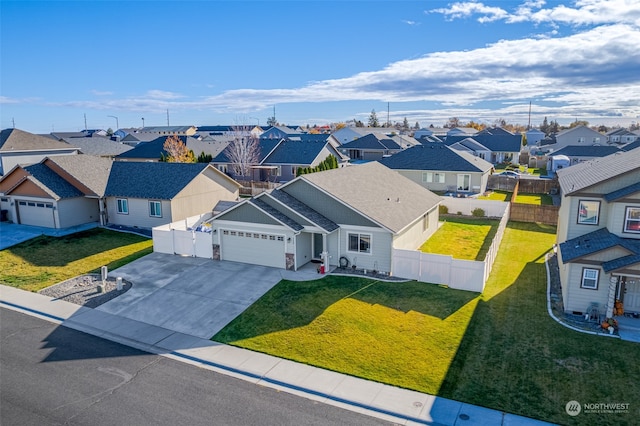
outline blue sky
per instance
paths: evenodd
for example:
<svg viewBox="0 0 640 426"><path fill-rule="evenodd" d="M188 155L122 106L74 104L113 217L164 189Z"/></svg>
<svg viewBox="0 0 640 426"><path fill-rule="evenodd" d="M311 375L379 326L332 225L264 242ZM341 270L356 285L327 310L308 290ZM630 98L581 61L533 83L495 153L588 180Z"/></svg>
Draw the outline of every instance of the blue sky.
<svg viewBox="0 0 640 426"><path fill-rule="evenodd" d="M358 119L365 122L373 109L381 120L403 121L405 117L413 124L442 126L450 117L489 123L501 118L513 123L527 124L530 101L534 126L546 116L565 124L577 119L599 124L627 126L640 120L640 2L636 0L516 1L451 2L447 1L154 1L46 1L1 1L1 10L1 128L15 127L36 133L82 130L86 121L89 128L116 128L116 116L120 127L138 127L167 124L167 109L171 125L265 124L275 108L277 121L287 124L321 124Z"/></svg>

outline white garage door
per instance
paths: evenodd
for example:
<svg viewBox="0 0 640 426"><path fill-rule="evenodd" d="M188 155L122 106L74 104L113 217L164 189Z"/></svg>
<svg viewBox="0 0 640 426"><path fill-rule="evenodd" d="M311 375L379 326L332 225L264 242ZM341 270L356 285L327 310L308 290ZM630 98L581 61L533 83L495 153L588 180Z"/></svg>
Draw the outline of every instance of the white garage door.
<svg viewBox="0 0 640 426"><path fill-rule="evenodd" d="M44 227L55 228L53 207L52 203L29 201L24 200L22 201L18 201L18 215L20 224Z"/></svg>
<svg viewBox="0 0 640 426"><path fill-rule="evenodd" d="M281 268L285 268L284 236L280 235L265 233L222 230L221 239L221 259L226 260L260 265Z"/></svg>

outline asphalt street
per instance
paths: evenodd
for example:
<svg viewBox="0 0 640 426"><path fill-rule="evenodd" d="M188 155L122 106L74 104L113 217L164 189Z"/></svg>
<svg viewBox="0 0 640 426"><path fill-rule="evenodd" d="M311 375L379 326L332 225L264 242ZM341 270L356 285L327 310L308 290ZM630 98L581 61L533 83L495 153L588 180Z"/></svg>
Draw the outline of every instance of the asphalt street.
<svg viewBox="0 0 640 426"><path fill-rule="evenodd" d="M147 353L13 311L2 308L0 314L0 424L5 425L131 425L286 425L389 425L384 421L263 387L157 355Z"/></svg>

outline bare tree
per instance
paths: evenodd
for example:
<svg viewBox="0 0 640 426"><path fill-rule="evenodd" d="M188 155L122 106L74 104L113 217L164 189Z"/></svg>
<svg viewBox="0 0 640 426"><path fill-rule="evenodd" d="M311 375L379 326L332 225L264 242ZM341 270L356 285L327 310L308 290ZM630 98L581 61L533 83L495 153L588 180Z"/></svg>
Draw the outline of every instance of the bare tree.
<svg viewBox="0 0 640 426"><path fill-rule="evenodd" d="M250 167L259 163L260 159L260 152L259 139L250 133L251 126L241 124L232 127L233 139L225 149L225 153L235 176L248 176L250 171Z"/></svg>
<svg viewBox="0 0 640 426"><path fill-rule="evenodd" d="M196 162L196 160L193 151L188 149L185 143L183 143L177 135L170 135L165 141L163 145L163 149L167 152L166 162L187 163L192 163Z"/></svg>

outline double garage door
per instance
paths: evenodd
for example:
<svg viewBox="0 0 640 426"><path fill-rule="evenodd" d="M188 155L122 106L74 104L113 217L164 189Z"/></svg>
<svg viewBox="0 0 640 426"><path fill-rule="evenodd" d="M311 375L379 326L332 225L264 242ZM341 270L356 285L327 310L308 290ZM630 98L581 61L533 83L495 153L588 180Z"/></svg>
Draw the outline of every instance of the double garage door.
<svg viewBox="0 0 640 426"><path fill-rule="evenodd" d="M279 268L285 268L285 243L283 235L257 232L252 232L232 230L221 230L221 259L226 260Z"/></svg>
<svg viewBox="0 0 640 426"><path fill-rule="evenodd" d="M18 213L19 223L25 225L38 226L42 227L55 228L54 212L52 203L21 200L17 200L18 208Z"/></svg>

